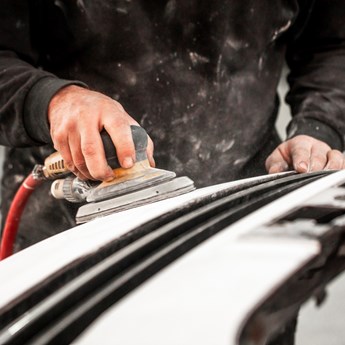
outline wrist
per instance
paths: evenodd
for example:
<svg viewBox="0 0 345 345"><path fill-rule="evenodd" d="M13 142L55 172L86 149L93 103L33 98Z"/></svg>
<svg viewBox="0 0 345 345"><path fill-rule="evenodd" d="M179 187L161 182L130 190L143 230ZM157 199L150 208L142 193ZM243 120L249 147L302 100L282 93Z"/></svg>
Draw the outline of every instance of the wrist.
<svg viewBox="0 0 345 345"><path fill-rule="evenodd" d="M77 86L79 85L68 85L63 87L56 92L52 97L48 105L47 114L47 119L50 126L52 115L53 117L54 111L54 110L59 108L64 104L69 103L69 98L73 95L80 92L85 90L85 87Z"/></svg>
<svg viewBox="0 0 345 345"><path fill-rule="evenodd" d="M41 79L32 87L27 96L24 106L24 126L29 136L36 142L40 144L53 143L50 136L49 113L49 107L54 96L62 89L69 86L82 85L80 86L88 87L81 82L59 79L55 77L46 77Z"/></svg>
<svg viewBox="0 0 345 345"><path fill-rule="evenodd" d="M312 118L294 118L290 123L288 127L287 134L287 138L290 139L295 137L299 135L306 135L312 137L325 143L330 147L337 150L342 151L344 148L342 139L338 132L333 128L327 124L316 119Z"/></svg>

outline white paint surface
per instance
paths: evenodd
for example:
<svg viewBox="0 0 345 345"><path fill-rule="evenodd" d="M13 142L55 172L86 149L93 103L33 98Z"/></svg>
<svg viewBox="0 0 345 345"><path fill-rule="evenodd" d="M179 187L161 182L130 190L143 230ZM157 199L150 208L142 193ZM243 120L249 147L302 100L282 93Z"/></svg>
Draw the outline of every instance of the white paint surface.
<svg viewBox="0 0 345 345"><path fill-rule="evenodd" d="M247 234L289 211L292 205L302 204L313 198L326 188L345 182L345 171L341 171L304 187L268 205L237 222L181 258L125 298L111 312L110 327L106 318L102 318L96 323L97 327L88 331L87 338L80 337L80 341L88 343L102 334L102 343L107 343L136 344L139 338L142 344L161 344L162 334L168 338L163 344L235 344L239 328L253 308L276 287L319 252L318 242L299 238L261 239L243 235ZM206 188L178 197L109 216L75 228L53 237L23 251L0 263L0 308L59 269L82 256L95 251L100 247L144 222L157 217L175 208L190 203L193 199L212 194L234 184L230 183ZM116 324L115 335L108 338L106 334L110 328L113 332ZM204 306L200 302L200 296L207 296ZM190 331L186 334L186 324ZM199 341L194 342L196 335Z"/></svg>
<svg viewBox="0 0 345 345"><path fill-rule="evenodd" d="M96 251L101 247L113 240L128 232L139 225L156 218L178 207L182 207L195 199L214 194L218 191L237 185L243 181L248 181L256 179L255 178L239 181L231 182L196 190L190 193L173 198L118 213L92 221L51 237L12 256L0 262L0 309L6 306L9 302L22 294L28 289L38 284L58 270L83 256L87 255Z"/></svg>
<svg viewBox="0 0 345 345"><path fill-rule="evenodd" d="M283 239L270 241L232 241L229 237L233 229L229 229L184 256L129 295L114 307L100 317L75 343L84 345L95 344L101 339L102 344L143 345L185 345L190 344L207 345L211 344L224 345L236 345L239 330L251 311L280 284L310 259L319 252L317 241Z"/></svg>

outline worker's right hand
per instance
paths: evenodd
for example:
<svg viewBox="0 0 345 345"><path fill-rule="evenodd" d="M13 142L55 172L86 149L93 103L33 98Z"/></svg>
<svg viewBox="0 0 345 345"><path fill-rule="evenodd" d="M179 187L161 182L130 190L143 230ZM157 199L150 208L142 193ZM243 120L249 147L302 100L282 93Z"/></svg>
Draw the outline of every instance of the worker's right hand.
<svg viewBox="0 0 345 345"><path fill-rule="evenodd" d="M131 132L130 126L139 124L129 115L128 115L120 103L100 93L96 92L77 86L71 85L62 89L54 95L49 105L48 112L48 120L50 124L50 133L53 141L54 147L61 155L67 168L80 178L108 181L114 178L114 174L112 170L106 162L105 155L100 133L104 129L108 132L116 148L118 159L122 168L128 168L132 167L135 161L135 150ZM151 166L154 166L153 151L153 145L152 141L149 137L147 152Z"/></svg>

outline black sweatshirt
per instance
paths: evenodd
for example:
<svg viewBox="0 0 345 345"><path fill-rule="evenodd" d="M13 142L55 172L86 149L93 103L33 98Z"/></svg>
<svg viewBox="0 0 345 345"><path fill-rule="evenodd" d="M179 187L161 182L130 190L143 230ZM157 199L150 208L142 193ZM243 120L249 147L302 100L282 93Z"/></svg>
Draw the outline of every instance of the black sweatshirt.
<svg viewBox="0 0 345 345"><path fill-rule="evenodd" d="M29 147L51 143L47 118L47 107L52 96L62 87L71 84L78 84L104 93L120 102L131 116L141 123L155 142L155 156L158 166L190 176L200 185L212 184L256 173L250 168L260 156L259 163L263 168L264 158L260 153L273 149L272 140L277 109L276 90L285 57L291 70L289 79L291 90L287 98L292 108L293 120L289 127L289 135L306 134L327 142L332 148L343 149L345 128L345 4L343 0L188 0L54 0L3 0L0 15L0 144L15 147ZM4 197L9 199L14 185L13 174L19 176L30 170L35 161L42 162L47 151L45 147L22 149L11 149L5 169Z"/></svg>

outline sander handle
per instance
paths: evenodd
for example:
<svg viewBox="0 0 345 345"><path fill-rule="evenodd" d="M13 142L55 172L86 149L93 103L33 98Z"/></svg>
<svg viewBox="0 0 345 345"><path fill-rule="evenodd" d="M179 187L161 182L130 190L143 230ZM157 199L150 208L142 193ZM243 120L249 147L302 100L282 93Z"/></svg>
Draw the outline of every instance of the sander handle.
<svg viewBox="0 0 345 345"><path fill-rule="evenodd" d="M144 128L137 126L131 125L132 138L134 143L136 156L136 163L147 159L146 151L148 142L148 137L146 132ZM116 152L116 150L111 138L107 132L104 130L101 133L100 132L103 144L106 158L109 166L113 169L121 168Z"/></svg>
<svg viewBox="0 0 345 345"><path fill-rule="evenodd" d="M43 171L45 178L49 179L53 179L60 178L71 172L65 167L63 158L59 152L55 152L49 156L45 159ZM148 141L148 137L146 132L144 128L138 126L130 125L131 129L132 137L134 144L136 155L136 162L140 162L146 160L147 156L146 152ZM113 169L121 168L116 152L116 149L109 134L104 130L100 133L102 140L105 152L105 156L109 166Z"/></svg>

